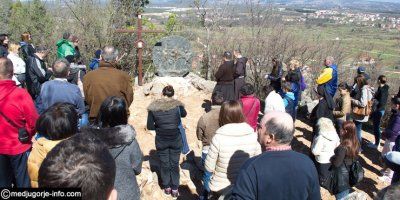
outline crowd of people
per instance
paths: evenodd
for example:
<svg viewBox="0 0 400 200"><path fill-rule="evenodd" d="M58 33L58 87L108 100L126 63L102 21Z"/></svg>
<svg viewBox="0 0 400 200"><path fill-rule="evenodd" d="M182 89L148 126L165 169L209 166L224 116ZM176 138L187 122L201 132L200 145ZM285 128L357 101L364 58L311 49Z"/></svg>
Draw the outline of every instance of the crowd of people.
<svg viewBox="0 0 400 200"><path fill-rule="evenodd" d="M400 169L400 93L390 97L386 76L378 76L378 88L375 93L365 68L360 67L352 86L345 82L338 84L337 66L332 56L325 59L325 67L316 81L315 93L318 97L318 103L309 116L313 128L312 157L292 150L297 112L303 91L308 87L303 76L301 63L297 60L291 60L286 70L282 61L277 58L272 58L272 72L265 76L268 84L264 88L266 95L264 110L252 84L246 83L246 66L248 59L242 55L240 50L235 50L233 54L227 51L223 55L223 62L215 74L217 83L211 97L211 106L198 120L196 132L198 140L202 143L201 155L203 178L199 199L321 199L320 187L324 187L338 199L345 199L351 196L351 188L363 180L363 169L359 161L359 156L365 148L380 149L381 139L385 140L382 151L382 159L385 164L380 179L393 185L379 195L388 198L399 189ZM30 33L23 33L20 44L9 42L8 35L0 34L0 137L0 187L35 188L82 188L82 199L140 199L141 195L136 176L141 173L143 156L134 128L128 124L129 108L133 100L132 82L128 74L117 68L119 52L114 46L107 46L97 51L88 68L82 64L79 48L79 37L66 32L57 43L57 59L52 66L47 66L46 58L49 53L48 47L32 45ZM155 148L160 162L159 173L163 192L174 199L179 197L180 176L179 163L181 154L186 155L192 151L188 144L182 118L188 115L183 103L175 98L175 89L169 85L162 89L162 97L153 101L147 108L147 130L155 130ZM375 141L367 144L362 139L362 126L370 117L373 122ZM389 121L384 131L379 130L389 98L392 108Z"/></svg>

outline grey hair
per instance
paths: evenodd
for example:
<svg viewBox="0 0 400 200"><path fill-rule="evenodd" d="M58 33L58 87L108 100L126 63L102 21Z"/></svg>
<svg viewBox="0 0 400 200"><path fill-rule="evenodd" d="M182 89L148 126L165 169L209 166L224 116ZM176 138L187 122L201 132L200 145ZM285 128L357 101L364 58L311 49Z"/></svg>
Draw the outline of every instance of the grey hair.
<svg viewBox="0 0 400 200"><path fill-rule="evenodd" d="M53 75L57 78L64 78L68 76L68 74L70 67L70 63L65 59L60 59L56 60L52 67L53 71Z"/></svg>
<svg viewBox="0 0 400 200"><path fill-rule="evenodd" d="M326 132L324 131L332 131L336 132L336 129L331 119L330 119L323 117L321 118L317 121L317 125L318 129L320 132L322 131Z"/></svg>
<svg viewBox="0 0 400 200"><path fill-rule="evenodd" d="M266 133L274 135L274 137L275 141L281 144L290 144L294 136L295 129L294 128L294 124L292 123L286 123L285 120L277 118L273 118L269 120L268 120L265 125L266 129Z"/></svg>
<svg viewBox="0 0 400 200"><path fill-rule="evenodd" d="M105 46L101 54L103 60L107 62L111 62L116 61L116 60L118 56L119 52L115 47L111 46Z"/></svg>
<svg viewBox="0 0 400 200"><path fill-rule="evenodd" d="M11 78L13 74L13 64L11 60L7 58L0 58L0 75L11 79Z"/></svg>
<svg viewBox="0 0 400 200"><path fill-rule="evenodd" d="M326 59L327 60L331 61L333 64L335 62L334 58L331 56L327 56Z"/></svg>

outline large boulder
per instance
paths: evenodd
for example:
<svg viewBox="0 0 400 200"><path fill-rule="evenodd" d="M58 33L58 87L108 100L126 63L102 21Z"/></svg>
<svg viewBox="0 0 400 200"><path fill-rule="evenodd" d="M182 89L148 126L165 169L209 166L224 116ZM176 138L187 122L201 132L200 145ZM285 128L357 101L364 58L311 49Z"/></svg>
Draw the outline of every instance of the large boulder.
<svg viewBox="0 0 400 200"><path fill-rule="evenodd" d="M173 86L173 87L175 91L175 95L180 96L186 96L190 95L193 91L194 88L190 82L186 79L182 77L156 77L153 81L149 83L144 86L143 91L146 96L150 95L158 97L162 95L162 91L165 86L169 85Z"/></svg>
<svg viewBox="0 0 400 200"><path fill-rule="evenodd" d="M187 80L196 88L199 90L202 90L208 93L212 93L214 88L216 84L216 82L214 81L205 80L205 79L193 73L189 73L185 78Z"/></svg>

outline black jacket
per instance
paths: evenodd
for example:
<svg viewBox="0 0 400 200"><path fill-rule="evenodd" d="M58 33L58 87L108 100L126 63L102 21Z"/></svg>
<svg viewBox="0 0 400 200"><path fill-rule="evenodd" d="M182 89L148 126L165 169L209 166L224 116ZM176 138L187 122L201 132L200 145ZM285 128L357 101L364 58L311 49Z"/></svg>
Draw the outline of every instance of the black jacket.
<svg viewBox="0 0 400 200"><path fill-rule="evenodd" d="M374 97L377 101L378 102L377 107L376 106L377 111L385 110L385 109L387 102L389 94L389 86L385 84L384 86L378 88L377 92L376 92Z"/></svg>
<svg viewBox="0 0 400 200"><path fill-rule="evenodd" d="M235 70L234 62L232 61L225 61L219 68L217 72L215 73L215 77L217 82L230 82L234 80L234 76Z"/></svg>
<svg viewBox="0 0 400 200"><path fill-rule="evenodd" d="M7 57L8 53L8 51L6 47L2 45L0 45L0 58L3 57Z"/></svg>
<svg viewBox="0 0 400 200"><path fill-rule="evenodd" d="M45 62L35 55L33 57L29 57L28 60L27 64L26 81L28 91L34 100L40 94L41 86L44 82L48 81L52 75L52 72L47 69L46 64ZM40 69L41 68L43 69L45 73L43 74Z"/></svg>
<svg viewBox="0 0 400 200"><path fill-rule="evenodd" d="M29 57L33 57L35 52L36 52L35 48L30 44L28 43L23 44L25 45L21 45L21 52L23 60L27 63Z"/></svg>
<svg viewBox="0 0 400 200"><path fill-rule="evenodd" d="M235 69L234 78L237 78L241 76L246 76L246 64L248 60L246 57L240 57L242 58L238 58L236 63L235 65Z"/></svg>
<svg viewBox="0 0 400 200"><path fill-rule="evenodd" d="M183 104L179 101L171 98L160 99L156 100L149 105L148 109L147 130L155 130L157 135L156 138L163 140L174 140L180 136L180 132L178 126L182 117L186 117L187 113L185 109Z"/></svg>

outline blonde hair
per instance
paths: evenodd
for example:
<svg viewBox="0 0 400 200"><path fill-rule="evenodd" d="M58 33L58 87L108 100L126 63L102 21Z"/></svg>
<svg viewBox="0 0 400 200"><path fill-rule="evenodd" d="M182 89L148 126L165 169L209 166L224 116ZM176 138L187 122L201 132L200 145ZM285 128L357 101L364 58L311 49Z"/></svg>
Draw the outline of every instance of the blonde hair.
<svg viewBox="0 0 400 200"><path fill-rule="evenodd" d="M11 43L10 45L9 43L8 49L10 52L17 53L18 52L20 47L22 47L20 45L15 43Z"/></svg>
<svg viewBox="0 0 400 200"><path fill-rule="evenodd" d="M301 66L301 65L300 61L299 61L295 59L294 59L292 60L291 60L289 64L290 64L290 67L297 68Z"/></svg>

